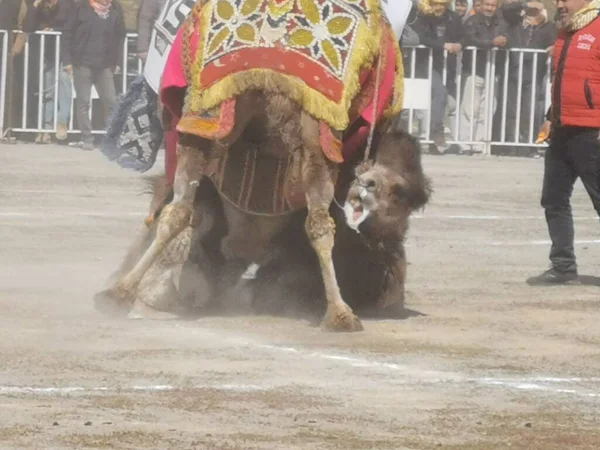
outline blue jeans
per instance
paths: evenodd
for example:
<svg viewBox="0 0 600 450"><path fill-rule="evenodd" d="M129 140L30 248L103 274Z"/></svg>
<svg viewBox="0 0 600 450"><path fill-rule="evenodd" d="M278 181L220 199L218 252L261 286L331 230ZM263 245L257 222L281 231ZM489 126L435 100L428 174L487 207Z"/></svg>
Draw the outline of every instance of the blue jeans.
<svg viewBox="0 0 600 450"><path fill-rule="evenodd" d="M71 111L72 99L72 84L70 78L61 65L58 70L58 97L57 120L57 124L68 124ZM43 103L44 129L50 130L54 128L54 104L55 88L56 68L53 66L45 65L44 76L44 94Z"/></svg>

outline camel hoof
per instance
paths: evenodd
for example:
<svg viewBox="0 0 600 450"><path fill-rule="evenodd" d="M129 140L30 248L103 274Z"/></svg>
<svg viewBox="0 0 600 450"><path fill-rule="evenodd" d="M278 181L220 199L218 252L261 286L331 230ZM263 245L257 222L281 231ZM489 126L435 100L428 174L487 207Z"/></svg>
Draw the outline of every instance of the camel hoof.
<svg viewBox="0 0 600 450"><path fill-rule="evenodd" d="M328 307L327 311L320 327L325 331L340 332L357 332L364 331L364 328L360 320L352 311L349 307L341 308L333 310Z"/></svg>
<svg viewBox="0 0 600 450"><path fill-rule="evenodd" d="M127 319L132 320L175 320L179 318L177 315L167 312L157 310L151 307L140 301L137 301L131 310L127 315Z"/></svg>
<svg viewBox="0 0 600 450"><path fill-rule="evenodd" d="M93 299L95 309L102 314L110 316L123 317L128 313L129 307L125 301L112 289L107 289L96 294Z"/></svg>

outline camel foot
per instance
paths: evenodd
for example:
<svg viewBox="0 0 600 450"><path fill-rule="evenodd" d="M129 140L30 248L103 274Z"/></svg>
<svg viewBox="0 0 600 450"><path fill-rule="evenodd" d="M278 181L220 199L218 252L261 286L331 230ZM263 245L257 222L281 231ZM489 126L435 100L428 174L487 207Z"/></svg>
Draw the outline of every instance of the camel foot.
<svg viewBox="0 0 600 450"><path fill-rule="evenodd" d="M136 302L131 311L127 315L127 319L134 320L172 320L179 319L177 315L170 313L156 310L143 303L139 301Z"/></svg>
<svg viewBox="0 0 600 450"><path fill-rule="evenodd" d="M355 332L364 331L364 327L358 317L353 312L351 308L347 306L333 307L329 305L326 312L320 327L325 331L344 332Z"/></svg>
<svg viewBox="0 0 600 450"><path fill-rule="evenodd" d="M95 309L104 315L120 317L124 317L130 309L130 305L112 289L107 289L96 294L93 299Z"/></svg>
<svg viewBox="0 0 600 450"><path fill-rule="evenodd" d="M131 307L133 304L137 294L137 285L127 282L127 276L123 280L118 281L112 289L114 295L121 299L122 302L127 303Z"/></svg>

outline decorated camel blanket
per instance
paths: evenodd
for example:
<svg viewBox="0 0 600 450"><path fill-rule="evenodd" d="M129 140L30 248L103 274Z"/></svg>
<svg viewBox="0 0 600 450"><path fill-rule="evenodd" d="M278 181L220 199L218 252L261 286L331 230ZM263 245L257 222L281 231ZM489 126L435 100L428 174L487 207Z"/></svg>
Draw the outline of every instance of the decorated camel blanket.
<svg viewBox="0 0 600 450"><path fill-rule="evenodd" d="M380 98L387 105L387 114L399 113L402 102L402 74L399 48L392 30L381 9L380 0L208 0L197 4L189 19L183 27L181 65L188 83L182 118L178 126L179 131L201 134L203 115L248 89L258 89L274 93L282 93L299 103L306 111L339 132L345 130L354 118L350 116L353 104L360 95L366 93L365 84L376 66L380 54L382 63L386 63L388 44L394 48L395 62L391 64L395 77L387 91L393 98ZM163 90L169 86L166 77L162 85Z"/></svg>
<svg viewBox="0 0 600 450"><path fill-rule="evenodd" d="M193 87L212 79L211 86L249 68L239 64L226 71L222 71L223 56L237 60L232 48L245 48L246 53L252 51L251 38L257 39L256 31L265 33L267 41L273 42L269 52L274 55L281 51L282 42L292 36L289 32L277 42L274 35L285 17L294 32L295 47L287 50L301 55L305 62L298 60L297 68L280 74L298 80L300 94L327 101L314 106L313 111L326 113L315 115L323 119L338 117L331 112L339 108L352 97L352 87L345 88L343 81L351 66L362 59L352 55L351 49L356 48L365 28L378 22L383 25L379 42L379 52L375 46L376 38L369 39L370 44L362 53L365 60L373 59L382 51L388 55L384 62L387 66L381 77L379 98L376 117L397 112L401 108L403 72L396 43L404 25L404 15L397 11L410 11L410 0L383 0L381 6L387 12L391 26L381 14L366 14L374 7L379 12L376 2L337 0L307 2L303 0L262 2L251 0L244 2L209 2L202 8L192 0L168 0L156 23L143 76L135 80L114 112L101 150L108 158L129 169L145 171L152 167L164 135L158 115L157 93L162 83L163 99L178 120L184 114L183 94L168 95L170 88L185 90L188 85L182 57L182 25L193 9L195 26L188 46L197 56L199 44L205 47L203 39L210 38L213 46L205 64L207 77L189 84ZM200 124L216 136L225 132L234 124L227 114L233 110L234 102L224 102L220 108L187 110L187 117L200 118ZM373 119L373 107L372 94L374 85L373 64L371 60L372 67L363 67L356 78L349 76L348 81L357 80L360 88L371 85L371 98L365 97L358 102L361 116L369 124ZM231 18L220 26L227 29L219 36L213 32L201 32L198 28L198 20L205 18L209 9L212 21L221 14ZM365 142L369 127L362 126L351 136L344 136L343 153L347 155ZM249 16L254 20L246 26L237 23L238 18ZM308 64L312 67L312 82L304 68L300 64ZM346 109L342 121L353 121ZM270 58L265 62L273 64L274 59ZM329 155L339 159L341 155ZM308 44L311 34L313 40Z"/></svg>

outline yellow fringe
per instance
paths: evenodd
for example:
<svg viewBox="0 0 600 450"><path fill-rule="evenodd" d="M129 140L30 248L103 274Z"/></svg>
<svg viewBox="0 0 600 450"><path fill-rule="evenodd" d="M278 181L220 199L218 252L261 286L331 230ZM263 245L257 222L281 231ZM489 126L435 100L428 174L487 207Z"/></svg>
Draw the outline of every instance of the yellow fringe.
<svg viewBox="0 0 600 450"><path fill-rule="evenodd" d="M344 89L340 103L336 103L296 78L267 69L252 69L232 74L204 89L200 85L200 75L203 58L205 41L201 36L192 69L192 78L185 100L184 113L195 113L214 108L225 100L236 96L249 89L264 89L270 92L284 94L300 104L308 113L330 125L333 129L344 130L349 126L350 119L348 113L352 101L361 89L359 76L362 68L371 68L380 50L380 43L385 22L382 18L380 0L367 0L370 22L359 21L356 42L351 60L349 61L344 82ZM209 7L202 8L198 18L200 33L207 28L215 3L211 2Z"/></svg>

